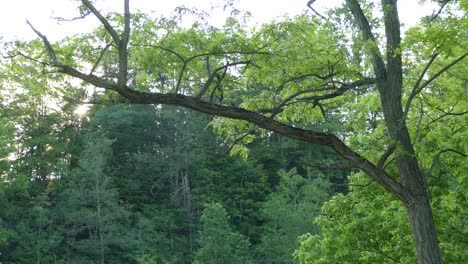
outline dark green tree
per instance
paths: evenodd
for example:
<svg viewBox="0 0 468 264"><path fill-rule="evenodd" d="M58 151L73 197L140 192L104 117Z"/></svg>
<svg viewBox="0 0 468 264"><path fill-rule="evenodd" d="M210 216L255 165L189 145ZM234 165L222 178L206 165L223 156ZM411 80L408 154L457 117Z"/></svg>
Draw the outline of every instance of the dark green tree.
<svg viewBox="0 0 468 264"><path fill-rule="evenodd" d="M84 138L84 148L78 162L78 166L70 175L63 179L57 200L57 210L62 220L64 254L63 259L68 262L77 263L111 263L115 261L123 261L133 245L131 230L127 228L131 226L129 213L125 206L120 203L118 194L108 173L108 163L112 155L111 148L113 141L105 138L98 134L90 133Z"/></svg>

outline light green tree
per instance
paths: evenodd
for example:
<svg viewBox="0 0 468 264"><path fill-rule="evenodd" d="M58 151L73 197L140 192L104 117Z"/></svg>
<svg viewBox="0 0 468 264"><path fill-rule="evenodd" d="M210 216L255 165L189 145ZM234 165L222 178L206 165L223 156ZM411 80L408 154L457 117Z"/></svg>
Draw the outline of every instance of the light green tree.
<svg viewBox="0 0 468 264"><path fill-rule="evenodd" d="M328 192L329 182L325 179L318 177L308 180L297 174L296 168L289 171L279 171L280 178L280 182L277 190L270 194L263 206L262 213L266 222L263 227L265 230L262 238L262 242L259 246L258 250L262 263L296 263L293 257L293 254L298 245L298 237L307 233L315 234L319 232L318 228L314 223L313 219L319 215L322 202L326 200L329 196Z"/></svg>
<svg viewBox="0 0 468 264"><path fill-rule="evenodd" d="M232 231L228 221L228 216L226 211L220 203L213 203L207 205L203 211L201 218L201 229L198 241L200 248L196 253L194 263L201 264L224 264L247 263L253 263L253 260L249 252L249 243L247 239L239 233Z"/></svg>

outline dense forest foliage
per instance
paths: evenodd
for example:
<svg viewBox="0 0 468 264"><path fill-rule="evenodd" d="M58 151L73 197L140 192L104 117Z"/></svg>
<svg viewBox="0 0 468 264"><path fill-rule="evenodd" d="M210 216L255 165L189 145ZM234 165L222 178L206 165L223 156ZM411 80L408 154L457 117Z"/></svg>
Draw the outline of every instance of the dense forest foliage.
<svg viewBox="0 0 468 264"><path fill-rule="evenodd" d="M173 17L155 18L143 13L129 14L127 0L123 14L101 14L92 2L83 0L79 9L83 17L94 15L103 24L91 33L77 35L52 43L31 24L39 39L4 43L0 68L0 264L55 263L198 263L441 263L468 263L468 143L466 56L467 4L463 1L438 1L440 10L406 31L400 44L391 26L392 8L396 1L382 0L384 18L362 19L364 15L371 17L380 4L372 1L347 1L345 6L330 11L324 16L312 12L252 28L247 27L248 15L237 10L231 1L224 8L232 13L221 28L209 25L203 12L179 7ZM386 92L392 84L401 81L400 98ZM437 238L437 245L427 245L421 230L435 231L426 238ZM395 44L382 67L380 51ZM431 218L422 219L427 229L420 229L421 211ZM395 131L394 111L401 115ZM416 187L407 172L416 173ZM189 27L184 19L188 14L193 20ZM400 108L388 104L397 100ZM387 33L377 30L383 24ZM386 33L386 46L380 43ZM353 19L360 21L354 29ZM436 253L427 252L432 246Z"/></svg>

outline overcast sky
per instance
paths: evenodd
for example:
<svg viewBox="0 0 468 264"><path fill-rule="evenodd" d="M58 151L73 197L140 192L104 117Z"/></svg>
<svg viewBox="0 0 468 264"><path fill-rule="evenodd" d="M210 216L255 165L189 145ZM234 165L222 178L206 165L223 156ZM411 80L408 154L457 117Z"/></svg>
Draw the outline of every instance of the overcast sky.
<svg viewBox="0 0 468 264"><path fill-rule="evenodd" d="M73 17L77 15L77 0L2 0L2 11L0 11L0 35L5 40L10 40L15 38L26 39L35 38L34 34L26 24L26 19L30 20L33 25L42 32L47 35L50 40L58 39L68 34L72 33L85 32L95 25L92 20L72 22L68 22L60 25L51 17ZM254 21L261 23L286 14L293 15L303 12L306 8L306 4L308 0L236 0L238 9L251 11ZM223 4L223 0L131 0L130 5L133 10L138 9L144 12L153 12L163 14L170 14L176 6L183 5L209 11L211 6ZM405 0L399 2L401 20L407 24L414 24L420 16L430 14L434 8L429 7L425 8L421 8L418 4L418 0ZM99 9L117 11L122 10L123 1L119 0L97 0ZM322 11L326 8L344 2L344 0L316 0L313 7ZM215 19L221 15L219 12L211 12Z"/></svg>

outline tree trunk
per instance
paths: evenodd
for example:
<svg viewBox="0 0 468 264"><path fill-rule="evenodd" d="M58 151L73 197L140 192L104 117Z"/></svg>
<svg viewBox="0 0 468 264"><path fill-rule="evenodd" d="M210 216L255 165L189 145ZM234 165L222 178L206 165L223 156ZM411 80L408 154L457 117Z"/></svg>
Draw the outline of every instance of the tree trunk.
<svg viewBox="0 0 468 264"><path fill-rule="evenodd" d="M363 40L375 43L375 46L369 49L376 78L376 85L380 95L382 108L388 132L395 145L395 159L404 189L409 192L410 199L402 199L407 208L419 264L433 264L442 263L429 196L423 174L421 172L406 123L402 105L402 97L403 79L402 68L400 26L396 0L381 0L382 8L384 15L384 20L386 44L386 59L382 56L368 20L357 0L347 0L347 4L363 34ZM398 190L392 194L397 194Z"/></svg>
<svg viewBox="0 0 468 264"><path fill-rule="evenodd" d="M402 184L411 194L411 199L407 200L402 200L407 208L410 221L419 264L433 264L442 263L430 201L428 192L422 171L419 166L414 148L403 115L401 100L401 95L402 79L400 74L388 71L387 80L377 85L381 95L382 107L389 134L396 144L395 157Z"/></svg>
<svg viewBox="0 0 468 264"><path fill-rule="evenodd" d="M425 193L419 196L415 197L414 203L407 208L409 217L411 224L413 236L415 243L418 263L423 264L435 264L442 263L442 259L440 254L432 212L431 205L426 191Z"/></svg>
<svg viewBox="0 0 468 264"><path fill-rule="evenodd" d="M396 154L396 161L400 174L403 186L410 190L413 200L405 202L408 212L415 244L418 263L423 264L433 264L442 263L442 260L439 248L434 220L428 192L425 180L417 161L415 152L410 139L408 130L404 121L400 121L399 130L391 130L391 134L392 138L397 139L400 149Z"/></svg>

